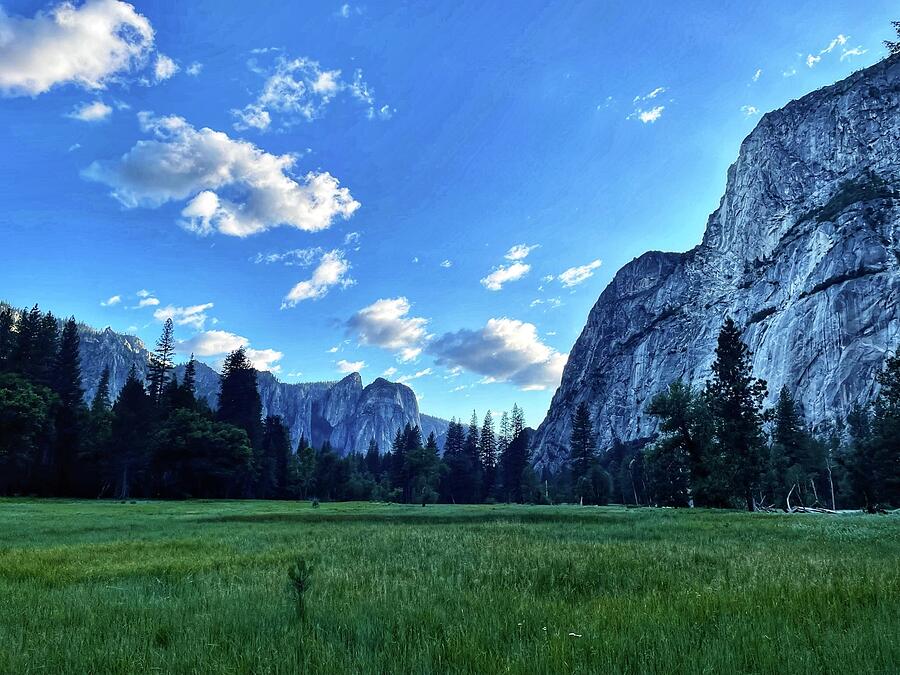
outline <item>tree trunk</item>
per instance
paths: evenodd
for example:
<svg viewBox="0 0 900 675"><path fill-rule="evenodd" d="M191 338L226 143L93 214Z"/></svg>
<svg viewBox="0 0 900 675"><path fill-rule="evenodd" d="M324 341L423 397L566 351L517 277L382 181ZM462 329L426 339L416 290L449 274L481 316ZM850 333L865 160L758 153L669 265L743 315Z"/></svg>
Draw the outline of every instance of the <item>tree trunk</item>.
<svg viewBox="0 0 900 675"><path fill-rule="evenodd" d="M826 465L828 476L830 489L831 501L831 506L832 510L836 510L835 496L833 479L832 474L831 463L830 458Z"/></svg>

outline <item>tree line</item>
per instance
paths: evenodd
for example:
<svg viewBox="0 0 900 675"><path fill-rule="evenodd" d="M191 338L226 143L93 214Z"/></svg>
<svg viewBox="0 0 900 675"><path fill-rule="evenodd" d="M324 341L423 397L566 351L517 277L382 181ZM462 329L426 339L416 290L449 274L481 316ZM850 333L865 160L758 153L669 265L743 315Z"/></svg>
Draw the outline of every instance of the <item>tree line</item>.
<svg viewBox="0 0 900 675"><path fill-rule="evenodd" d="M0 310L0 494L91 497L232 498L375 500L412 503L561 502L760 508L822 505L832 509L863 505L870 511L900 503L900 357L889 357L878 379L881 391L870 406L855 405L846 419L813 432L803 420L800 407L786 387L771 410L763 409L768 385L752 374L751 355L734 321L727 318L720 333L710 380L699 390L678 380L652 399L647 412L660 420L658 439L643 448L616 442L611 448L598 449L588 405L581 403L572 415L568 460L554 471L535 472L522 409L515 405L496 422L490 410L480 420L474 411L468 424L452 419L442 449L433 433L424 439L419 428L407 424L384 452L373 439L366 453L343 456L326 442L314 449L303 436L293 448L287 426L279 415L263 417L256 372L242 348L225 358L216 411L195 395L195 363L192 356L180 378L175 374L174 326L168 320L149 360L145 383L133 367L115 401L110 394L110 373L105 370L91 402L85 402L81 376L78 326L73 317L63 321L35 306L29 310Z"/></svg>
<svg viewBox="0 0 900 675"><path fill-rule="evenodd" d="M29 310L0 310L0 494L120 498L288 498L342 500L387 500L417 503L437 502L534 501L541 495L531 464L522 410L514 405L511 415L502 413L498 431L489 411L480 423L475 412L467 428L452 420L442 454L433 432L426 440L416 425L398 429L390 448L383 453L373 439L366 453L342 456L327 443L314 449L303 436L293 449L287 426L279 415L263 417L256 371L242 348L229 354L224 362L216 411L195 395L195 363L192 355L179 379L174 366L175 343L173 322L167 321L149 359L145 383L133 366L115 401L111 398L109 369L104 371L92 400L85 403L80 361L78 324L73 317L63 321L35 306Z"/></svg>
<svg viewBox="0 0 900 675"><path fill-rule="evenodd" d="M647 410L660 421L658 440L643 448L631 448L619 442L595 460L607 470L615 500L625 503L672 506L742 507L749 510L818 507L832 509L864 507L869 512L900 504L900 356L889 356L877 378L879 393L871 405L854 404L845 420L834 420L814 432L804 420L800 406L787 386L782 388L772 410L763 407L768 385L753 375L751 355L733 319L725 320L718 337L711 377L703 388L694 388L678 380L653 398ZM580 417L591 425L584 403L576 413L572 428Z"/></svg>

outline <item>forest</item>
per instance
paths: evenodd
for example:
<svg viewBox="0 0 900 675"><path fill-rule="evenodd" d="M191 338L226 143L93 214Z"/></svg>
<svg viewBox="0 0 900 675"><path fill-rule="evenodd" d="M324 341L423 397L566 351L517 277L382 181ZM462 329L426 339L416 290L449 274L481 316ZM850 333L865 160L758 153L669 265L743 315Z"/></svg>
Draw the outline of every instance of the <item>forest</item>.
<svg viewBox="0 0 900 675"><path fill-rule="evenodd" d="M386 501L404 503L563 503L744 508L750 511L865 508L870 513L900 504L900 357L888 357L878 378L879 394L870 405L855 405L846 420L835 420L824 429L809 429L789 388L780 390L775 407L766 409L767 383L753 376L750 353L734 320L726 319L719 335L711 379L700 389L677 381L655 396L646 411L660 420L658 438L640 447L597 448L589 402L581 402L573 413L568 459L555 471L534 469L523 410L516 405L496 423L489 409L480 420L474 411L468 424L452 419L442 449L433 434L424 439L418 426L398 429L390 448L379 448L373 439L366 453L341 456L327 444L314 449L304 437L293 447L284 421L278 416L263 417L255 370L242 347L225 358L216 410L194 394L195 363L192 356L179 380L176 374L174 325L168 320L151 355L146 383L133 370L113 401L107 369L92 400L85 401L80 364L78 325L74 318L62 320L34 305L30 310L4 309L0 316L0 494L97 498L234 498Z"/></svg>

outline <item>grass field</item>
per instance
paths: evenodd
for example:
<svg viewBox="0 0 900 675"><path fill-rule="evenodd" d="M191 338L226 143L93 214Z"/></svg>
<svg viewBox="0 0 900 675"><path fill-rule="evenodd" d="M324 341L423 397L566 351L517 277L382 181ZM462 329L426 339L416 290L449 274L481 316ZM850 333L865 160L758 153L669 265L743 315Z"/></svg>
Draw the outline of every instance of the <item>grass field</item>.
<svg viewBox="0 0 900 675"><path fill-rule="evenodd" d="M411 673L479 672L592 673L900 673L900 521L894 516L755 515L739 513L608 508L489 506L404 506L259 502L172 502L136 503L0 500L0 673L46 672ZM287 576L288 565L300 556L315 562L305 621L298 620Z"/></svg>

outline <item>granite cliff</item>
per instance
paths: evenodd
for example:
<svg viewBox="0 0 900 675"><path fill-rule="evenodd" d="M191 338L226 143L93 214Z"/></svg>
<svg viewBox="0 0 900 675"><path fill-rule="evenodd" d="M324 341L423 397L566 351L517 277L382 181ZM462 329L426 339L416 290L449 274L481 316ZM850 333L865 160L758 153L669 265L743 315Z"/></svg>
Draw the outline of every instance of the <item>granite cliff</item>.
<svg viewBox="0 0 900 675"><path fill-rule="evenodd" d="M374 438L383 453L389 449L397 429L407 424L419 425L425 438L433 431L442 447L448 424L445 420L421 414L415 394L408 386L379 378L364 387L359 373L353 373L336 382L284 383L268 372L259 372L258 387L262 401L264 415L281 415L289 426L294 446L302 434L317 448L327 441L342 454L367 451L370 440ZM149 355L146 347L138 337L119 334L108 328L99 332L82 324L80 328L82 372L87 401L92 399L104 368L110 367L112 396L116 395L123 385L132 366L145 379ZM212 408L216 408L219 386L219 374L204 363L197 362L196 395L206 400ZM184 366L180 365L177 370L180 377Z"/></svg>
<svg viewBox="0 0 900 675"><path fill-rule="evenodd" d="M701 244L686 253L648 252L621 268L596 302L572 351L550 408L533 441L538 466L557 467L565 456L572 413L581 400L589 405L601 449L618 441L639 443L654 437L657 422L644 412L652 396L678 378L700 387L709 375L717 335L725 316L731 316L743 326L743 337L752 350L755 373L769 383L770 401L784 384L792 389L812 425L845 415L852 404L873 397L875 373L881 369L886 353L900 347L900 59L893 57L765 115L742 144L737 161L728 170L726 191L716 211L709 217Z"/></svg>

